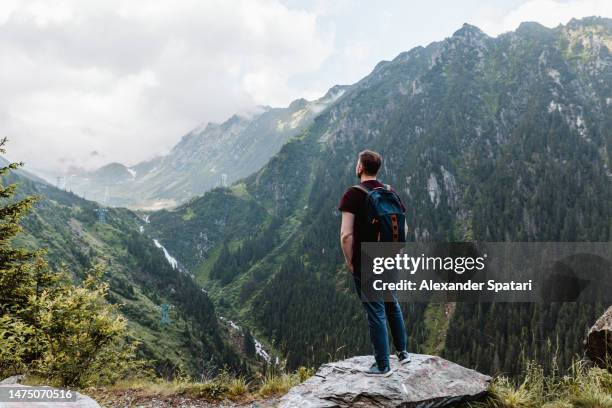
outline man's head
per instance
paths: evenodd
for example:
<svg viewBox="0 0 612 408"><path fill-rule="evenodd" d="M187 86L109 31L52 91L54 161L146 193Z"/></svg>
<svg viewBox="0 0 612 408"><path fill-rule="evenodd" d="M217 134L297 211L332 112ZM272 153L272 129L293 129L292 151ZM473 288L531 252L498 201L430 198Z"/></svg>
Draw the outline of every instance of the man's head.
<svg viewBox="0 0 612 408"><path fill-rule="evenodd" d="M358 178L360 178L364 175L374 177L376 176L381 166L382 162L382 158L380 154L371 150L365 150L359 153L358 160L355 171Z"/></svg>

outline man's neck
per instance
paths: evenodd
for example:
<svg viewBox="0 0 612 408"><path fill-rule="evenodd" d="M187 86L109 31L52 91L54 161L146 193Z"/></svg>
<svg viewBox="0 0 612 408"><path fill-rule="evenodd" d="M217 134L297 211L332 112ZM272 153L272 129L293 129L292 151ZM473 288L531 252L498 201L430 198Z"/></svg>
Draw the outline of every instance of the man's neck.
<svg viewBox="0 0 612 408"><path fill-rule="evenodd" d="M364 175L363 174L360 178L360 182L370 181L373 180L377 180L376 176Z"/></svg>

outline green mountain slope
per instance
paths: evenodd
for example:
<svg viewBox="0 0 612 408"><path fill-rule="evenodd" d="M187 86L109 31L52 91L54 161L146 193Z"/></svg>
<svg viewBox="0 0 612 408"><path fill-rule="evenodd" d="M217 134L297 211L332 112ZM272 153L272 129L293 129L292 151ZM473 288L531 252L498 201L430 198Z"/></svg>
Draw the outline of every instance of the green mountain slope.
<svg viewBox="0 0 612 408"><path fill-rule="evenodd" d="M19 195L36 195L40 197L33 211L23 222L25 231L19 238L19 244L33 248L44 248L51 265L56 268L65 267L76 280L82 280L93 264L102 263L105 267L104 279L110 283L110 302L121 304L120 311L128 318L131 335L141 342L140 354L152 362L162 375L172 375L178 369L195 376L213 372L226 366L236 370L248 370L247 366L236 349L230 343L225 325L218 321L214 306L207 296L188 274L178 268L173 268L162 252L146 234L146 223L126 209L103 209L96 203L82 199L73 194L55 188L24 172L17 172L7 177L6 182L18 184ZM101 222L100 211L105 211Z"/></svg>
<svg viewBox="0 0 612 408"><path fill-rule="evenodd" d="M290 365L327 361L330 357L370 351L365 321L343 265L337 241L340 216L335 207L344 189L356 182L353 172L356 153L365 147L380 151L385 158L381 178L396 187L409 207L408 219L412 240L554 241L609 241L612 226L610 154L612 115L612 20L588 17L551 30L534 23L524 23L515 31L492 39L473 26L465 25L450 38L400 54L394 61L379 63L370 75L346 89L346 93L316 117L313 124L289 142L260 171L227 189L217 189L174 210L151 215L151 232L193 269L223 312L239 319L286 354ZM461 305L406 305L412 351L439 352L463 364L489 372L519 373L521 356L540 358L558 343L559 365L566 368L573 354L580 352L583 331L602 309L600 305L516 305L475 306Z"/></svg>

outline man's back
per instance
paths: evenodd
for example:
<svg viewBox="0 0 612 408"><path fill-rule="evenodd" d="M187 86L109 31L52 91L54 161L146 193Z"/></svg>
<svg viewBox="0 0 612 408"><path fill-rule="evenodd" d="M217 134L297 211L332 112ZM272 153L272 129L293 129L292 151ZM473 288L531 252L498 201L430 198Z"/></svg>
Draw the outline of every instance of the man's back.
<svg viewBox="0 0 612 408"><path fill-rule="evenodd" d="M360 276L361 242L369 242L376 241L376 230L369 225L366 210L366 201L367 195L365 191L354 187L349 187L345 192L342 197L338 206L338 211L351 213L355 216L353 229L352 262L354 270L353 273L358 277ZM367 190L371 190L377 188L385 188L385 185L375 179L365 180L359 184Z"/></svg>

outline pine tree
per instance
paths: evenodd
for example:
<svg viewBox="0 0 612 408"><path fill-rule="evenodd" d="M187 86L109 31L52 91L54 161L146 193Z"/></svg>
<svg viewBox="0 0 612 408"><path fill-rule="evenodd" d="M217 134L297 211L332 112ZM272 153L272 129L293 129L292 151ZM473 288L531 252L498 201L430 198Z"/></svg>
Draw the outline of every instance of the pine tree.
<svg viewBox="0 0 612 408"><path fill-rule="evenodd" d="M1 180L11 171L20 167L23 163L10 163L0 169L0 374L13 374L24 369L26 362L31 361L37 356L38 350L35 338L35 328L31 325L33 309L29 306L29 300L40 292L53 278L48 272L47 265L38 253L15 247L13 241L14 237L21 231L20 221L29 211L36 199L32 196L18 200L14 199L16 185L12 184L5 186ZM5 153L6 138L1 138L0 143L0 155Z"/></svg>
<svg viewBox="0 0 612 408"><path fill-rule="evenodd" d="M256 348L253 336L252 336L250 331L247 329L245 329L244 342L245 352L248 357L254 357L256 353Z"/></svg>
<svg viewBox="0 0 612 408"><path fill-rule="evenodd" d="M15 201L14 197L16 184L3 185L0 179L0 314L4 316L8 313L16 313L23 309L31 293L32 287L30 280L34 278L33 271L33 260L36 254L24 249L13 247L12 239L22 230L18 222L29 210L36 199L34 196ZM20 167L23 163L12 163L0 168L0 178L9 172ZM0 143L0 155L5 153L6 138L1 138Z"/></svg>

